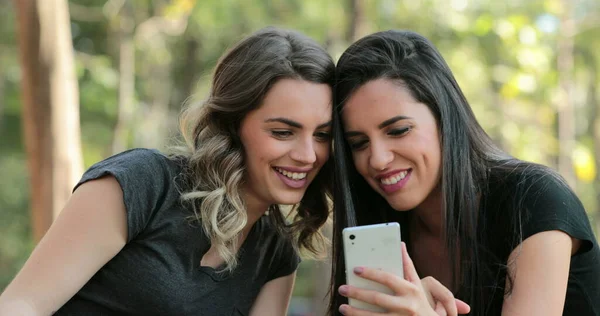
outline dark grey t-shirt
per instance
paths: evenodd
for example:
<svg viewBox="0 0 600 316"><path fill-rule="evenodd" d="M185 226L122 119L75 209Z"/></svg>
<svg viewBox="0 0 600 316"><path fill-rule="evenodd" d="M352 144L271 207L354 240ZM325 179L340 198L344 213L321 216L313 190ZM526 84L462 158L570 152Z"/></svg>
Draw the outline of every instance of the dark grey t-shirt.
<svg viewBox="0 0 600 316"><path fill-rule="evenodd" d="M262 286L270 280L291 274L298 266L299 258L290 242L278 234L265 215L256 222L240 250L238 268L231 274L217 273L213 268L200 266L201 257L210 249L210 243L198 223L193 224L187 219L193 212L181 204L178 179L181 172L181 165L155 150L135 149L111 157L92 166L83 176L78 185L108 175L115 176L123 191L127 214L128 240L124 248L92 277L55 315L247 315Z"/></svg>
<svg viewBox="0 0 600 316"><path fill-rule="evenodd" d="M515 171L511 173L504 173L494 176L489 182L489 193L482 206L480 219L486 247L481 253L487 256L489 264L485 287L481 290L487 295L488 311L486 315L500 315L505 296L506 276L509 256L522 240L541 232L556 230L561 231L581 241L579 251L571 257L567 289L563 313L566 316L585 316L600 315L600 249L584 208L580 200L567 186L548 174L542 173L527 173ZM515 212L514 201L524 200L523 212ZM514 228L518 226L521 236L514 236ZM539 269L545 269L542 265Z"/></svg>

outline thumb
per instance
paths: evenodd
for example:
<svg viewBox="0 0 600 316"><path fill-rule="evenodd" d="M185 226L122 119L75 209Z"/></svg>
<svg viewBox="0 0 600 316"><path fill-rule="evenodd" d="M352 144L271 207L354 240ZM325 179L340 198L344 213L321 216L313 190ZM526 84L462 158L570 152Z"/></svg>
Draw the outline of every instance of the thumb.
<svg viewBox="0 0 600 316"><path fill-rule="evenodd" d="M414 266L413 262L410 257L407 251L406 245L403 241L402 244L402 259L404 276L405 280L417 285L420 285L421 282L419 277Z"/></svg>
<svg viewBox="0 0 600 316"><path fill-rule="evenodd" d="M466 303L463 301L459 299L455 299L455 301L457 309L458 314L468 314L470 311L470 306Z"/></svg>

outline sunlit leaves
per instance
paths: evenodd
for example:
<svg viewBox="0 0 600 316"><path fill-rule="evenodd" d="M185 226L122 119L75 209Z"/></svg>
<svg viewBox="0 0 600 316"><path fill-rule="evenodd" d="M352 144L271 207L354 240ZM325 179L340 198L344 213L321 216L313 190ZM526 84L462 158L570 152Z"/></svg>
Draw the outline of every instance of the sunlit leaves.
<svg viewBox="0 0 600 316"><path fill-rule="evenodd" d="M197 0L174 0L164 8L163 15L168 18L178 18L191 12L196 4Z"/></svg>
<svg viewBox="0 0 600 316"><path fill-rule="evenodd" d="M477 18L476 18L473 31L474 34L481 37L487 34L491 31L494 26L494 21L492 16L488 14L482 14L482 15Z"/></svg>
<svg viewBox="0 0 600 316"><path fill-rule="evenodd" d="M593 155L587 147L582 146L578 146L573 153L572 158L573 163L576 175L579 180L586 183L592 183L595 179L597 171Z"/></svg>

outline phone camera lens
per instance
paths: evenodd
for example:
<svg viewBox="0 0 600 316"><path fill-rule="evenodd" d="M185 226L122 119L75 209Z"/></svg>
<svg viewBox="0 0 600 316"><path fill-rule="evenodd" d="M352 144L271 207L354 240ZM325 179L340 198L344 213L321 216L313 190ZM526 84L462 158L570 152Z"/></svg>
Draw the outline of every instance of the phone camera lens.
<svg viewBox="0 0 600 316"><path fill-rule="evenodd" d="M355 235L351 235L349 236L350 240L354 240L355 239Z"/></svg>

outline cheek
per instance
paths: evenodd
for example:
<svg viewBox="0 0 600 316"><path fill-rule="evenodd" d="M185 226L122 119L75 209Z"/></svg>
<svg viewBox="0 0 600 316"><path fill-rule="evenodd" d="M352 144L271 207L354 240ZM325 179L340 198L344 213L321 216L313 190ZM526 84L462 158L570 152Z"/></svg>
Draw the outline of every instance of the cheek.
<svg viewBox="0 0 600 316"><path fill-rule="evenodd" d="M275 158L277 153L282 151L278 147L276 143L267 139L254 139L246 144L245 145L245 154L246 162L249 168L257 168Z"/></svg>
<svg viewBox="0 0 600 316"><path fill-rule="evenodd" d="M355 152L352 154L352 158L354 163L354 165L357 170L363 177L367 177L367 173L368 165L367 156L364 151L359 151L361 152Z"/></svg>
<svg viewBox="0 0 600 316"><path fill-rule="evenodd" d="M327 142L328 143L317 143L315 146L315 153L321 165L325 163L329 158L330 154L330 150L331 144Z"/></svg>
<svg viewBox="0 0 600 316"><path fill-rule="evenodd" d="M248 148L245 149L244 157L244 161L245 167L250 174L254 174L256 171L257 167L260 163L260 159L259 154L255 152L252 150L248 150Z"/></svg>
<svg viewBox="0 0 600 316"><path fill-rule="evenodd" d="M426 168L429 169L431 174L438 174L441 170L441 145L438 137L430 137L424 138L419 142L421 148L418 150L422 153L424 162Z"/></svg>
<svg viewBox="0 0 600 316"><path fill-rule="evenodd" d="M264 142L262 146L260 146L254 151L255 157L252 158L258 163L262 163L267 164L279 158L285 154L286 150L279 145L267 142Z"/></svg>

